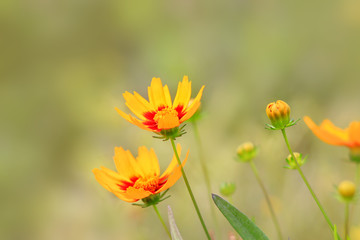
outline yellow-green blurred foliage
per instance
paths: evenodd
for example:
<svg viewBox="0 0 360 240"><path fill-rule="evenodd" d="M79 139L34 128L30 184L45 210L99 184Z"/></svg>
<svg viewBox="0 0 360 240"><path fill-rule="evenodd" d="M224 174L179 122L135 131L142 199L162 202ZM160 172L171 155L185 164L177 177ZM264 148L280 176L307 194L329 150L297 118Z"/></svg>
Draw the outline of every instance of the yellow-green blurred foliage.
<svg viewBox="0 0 360 240"><path fill-rule="evenodd" d="M135 153L139 145L153 147L157 153L162 167L166 167L172 156L169 142L162 142L152 138L152 134L133 126L117 115L114 106L126 109L121 93L136 90L144 96L152 77L159 77L170 87L173 97L178 83L185 74L192 80L194 95L204 83L203 109L206 114L199 124L211 176L213 191L217 193L219 184L224 181L237 182L237 192L232 196L236 206L250 217L274 240L276 235L268 214L263 207L263 196L248 165L234 161L236 146L245 141L251 140L261 149L255 161L270 193L277 202L278 216L285 236L294 239L332 239L327 225L296 172L283 169L287 152L280 133L264 130L266 120L265 107L269 102L279 99L286 101L292 108L292 117L299 118L308 114L318 123L325 118L330 118L337 126L344 127L351 121L360 119L360 3L356 0L333 1L235 0L207 1L180 0L139 1L63 0L56 1L34 0L23 1L1 0L0 5L0 158L1 162L0 173L1 198L0 239L166 239L166 235L151 208L142 209L121 201L101 187L94 178L91 170L102 165L114 169L112 159L114 146L121 146ZM347 161L347 149L326 145L315 138L302 121L287 131L294 149L310 157L303 169L333 221L342 229L344 207L332 197L333 184L345 179L354 179L354 165ZM170 191L172 197L158 206L166 219L167 205L171 205L180 231L185 239L205 239L182 179ZM208 199L190 123L186 128L188 133L179 140L185 150L190 149L190 157L186 169L209 228L215 229L210 212ZM218 239L224 239L231 228L219 213L218 218L222 232ZM353 223L359 225L359 210L356 206L353 213Z"/></svg>

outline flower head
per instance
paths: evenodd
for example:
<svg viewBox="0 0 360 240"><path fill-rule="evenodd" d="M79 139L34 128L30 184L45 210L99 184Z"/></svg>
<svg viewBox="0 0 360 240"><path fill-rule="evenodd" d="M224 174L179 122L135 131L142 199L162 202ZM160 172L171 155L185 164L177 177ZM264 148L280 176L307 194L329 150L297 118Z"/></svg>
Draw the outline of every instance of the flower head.
<svg viewBox="0 0 360 240"><path fill-rule="evenodd" d="M121 116L131 123L134 124L143 129L156 132L160 132L162 130L166 130L175 128L188 119L196 112L200 105L200 101L204 87L202 87L192 103L188 105L191 95L191 81L189 82L187 76L184 76L183 81L179 82L177 92L174 101L172 102L168 87L167 85L163 86L160 78L153 78L150 87L148 87L148 92L149 102L136 92L132 94L126 91L123 95L126 101L126 104L131 111L135 114L137 118L125 113L116 107L116 109Z"/></svg>
<svg viewBox="0 0 360 240"><path fill-rule="evenodd" d="M175 155L173 158L167 169L160 176L160 169L157 157L153 149L149 150L143 146L138 148L138 157L135 159L129 150L125 151L122 147L115 147L115 153L114 160L117 172L111 170L102 166L100 169L92 169L96 179L104 188L113 193L119 198L127 202L134 202L149 197L150 195L157 194L166 190L175 184L175 183L181 176L181 169L177 162ZM185 165L189 153L188 151L186 157L182 164ZM178 144L177 148L179 153L181 152L181 146Z"/></svg>
<svg viewBox="0 0 360 240"><path fill-rule="evenodd" d="M356 121L350 123L349 127L345 129L342 129L335 126L330 120L326 119L318 126L312 121L310 117L306 116L305 115L304 120L307 125L318 138L326 143L333 145L344 146L348 147L350 150L351 159L356 162L360 162L360 121L356 122Z"/></svg>

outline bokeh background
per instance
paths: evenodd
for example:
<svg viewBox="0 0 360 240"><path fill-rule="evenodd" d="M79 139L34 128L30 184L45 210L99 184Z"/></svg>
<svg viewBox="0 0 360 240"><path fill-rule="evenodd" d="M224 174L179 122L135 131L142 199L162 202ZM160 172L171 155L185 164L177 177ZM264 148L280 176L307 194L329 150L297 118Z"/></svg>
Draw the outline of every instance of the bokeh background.
<svg viewBox="0 0 360 240"><path fill-rule="evenodd" d="M96 181L91 170L102 165L114 169L112 159L114 146L122 146L135 154L139 145L155 148L163 170L171 159L170 143L153 139L151 134L128 123L115 112L115 106L127 111L121 94L126 91L136 91L145 96L152 77L160 77L174 97L178 81L186 74L193 83L193 96L205 84L202 108L205 116L198 123L211 176L213 192L218 193L221 181L235 182L238 188L234 196L235 205L255 221L272 240L277 237L265 206L263 196L248 165L234 161L236 147L244 141L252 141L261 149L256 163L277 208L277 213L285 236L295 240L308 239L332 239L327 225L297 173L283 168L287 151L280 133L264 130L264 123L268 122L264 109L269 102L279 99L287 101L292 108L292 118L300 118L309 114L317 124L327 117L340 127L346 127L351 121L360 119L360 1L299 0L291 1L276 0L168 1L129 1L71 0L55 1L33 0L23 1L1 0L0 5L0 134L0 188L0 239L167 239L165 234L152 209L141 209L118 199L101 187ZM329 146L317 139L302 121L287 131L293 149L309 156L309 162L302 168L333 221L342 229L344 206L335 199L333 185L344 179L354 180L356 166L348 161L347 148ZM160 212L166 217L167 205L171 205L180 231L185 239L206 239L181 179L170 191L172 197L159 205ZM190 158L185 168L209 228L216 229L211 219L210 208L191 125L187 125L187 133L179 141L185 150L190 148ZM226 239L231 227L219 213L217 217L221 231L217 239ZM352 223L360 228L359 206L353 208Z"/></svg>

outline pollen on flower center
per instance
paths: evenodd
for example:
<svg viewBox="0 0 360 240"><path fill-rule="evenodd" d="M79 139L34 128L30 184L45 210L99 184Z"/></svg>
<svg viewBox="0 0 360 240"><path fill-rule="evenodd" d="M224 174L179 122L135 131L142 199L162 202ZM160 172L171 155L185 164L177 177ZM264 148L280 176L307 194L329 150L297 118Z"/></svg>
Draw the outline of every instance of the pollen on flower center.
<svg viewBox="0 0 360 240"><path fill-rule="evenodd" d="M147 177L143 178L139 178L135 183L133 186L134 188L148 190L146 191L155 192L157 190L159 183L159 178L155 177Z"/></svg>
<svg viewBox="0 0 360 240"><path fill-rule="evenodd" d="M153 120L158 124L158 128L161 129L169 129L174 128L180 125L179 116L178 118L178 113L176 110L169 108L164 108L156 113Z"/></svg>

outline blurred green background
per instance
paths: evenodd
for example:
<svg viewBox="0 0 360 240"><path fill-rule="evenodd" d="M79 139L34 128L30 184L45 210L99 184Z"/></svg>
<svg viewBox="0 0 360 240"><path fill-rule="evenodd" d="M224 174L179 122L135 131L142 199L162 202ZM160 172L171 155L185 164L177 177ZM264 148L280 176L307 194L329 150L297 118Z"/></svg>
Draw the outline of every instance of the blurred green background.
<svg viewBox="0 0 360 240"><path fill-rule="evenodd" d="M280 133L264 130L264 123L268 122L264 109L269 102L279 99L287 101L292 108L292 118L299 118L309 114L317 124L327 117L344 129L351 121L360 119L360 2L356 0L333 1L325 0L314 1L308 0L285 1L281 0L164 1L127 1L73 0L53 1L35 0L23 1L1 0L0 5L0 131L0 177L1 195L0 239L167 239L165 234L152 209L140 209L116 198L97 183L91 170L102 165L115 170L112 160L114 146L122 146L136 154L139 145L155 148L163 170L172 158L170 143L153 139L151 133L141 130L125 121L114 110L115 106L127 111L121 94L126 91L136 91L145 96L152 77L160 77L164 84L168 84L174 98L178 81L186 74L193 83L193 96L205 84L202 109L205 115L199 125L212 182L213 192L218 193L221 181L233 181L238 185L234 197L235 205L255 221L272 240L277 237L264 204L263 196L248 165L234 161L236 147L244 141L252 141L261 148L256 164L277 206L277 211L284 235L294 240L309 239L332 239L327 225L297 173L283 168L287 151ZM344 179L354 180L355 166L347 161L348 152L346 148L329 146L317 139L302 121L287 131L294 150L310 155L309 160L303 169L333 221L342 229L344 207L333 196L333 185ZM180 231L185 239L205 239L182 179L170 191L172 197L159 205L160 212L166 217L167 205L171 205ZM186 169L209 228L214 229L192 128L188 125L188 133L179 140L185 150L190 149L190 157ZM231 228L222 216L217 214L221 232L216 239L225 239ZM360 228L359 205L353 211L352 223Z"/></svg>

